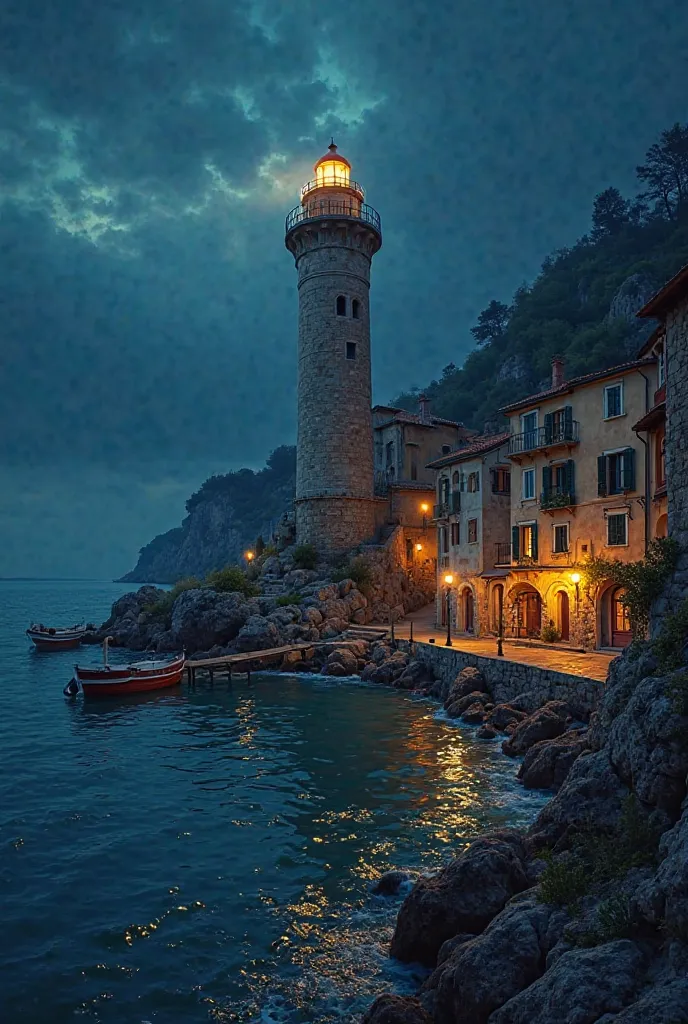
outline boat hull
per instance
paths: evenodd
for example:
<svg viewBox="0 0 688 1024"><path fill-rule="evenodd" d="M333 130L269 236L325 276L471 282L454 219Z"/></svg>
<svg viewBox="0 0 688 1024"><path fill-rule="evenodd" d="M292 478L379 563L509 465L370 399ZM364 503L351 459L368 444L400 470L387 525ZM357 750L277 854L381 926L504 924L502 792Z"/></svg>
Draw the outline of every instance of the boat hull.
<svg viewBox="0 0 688 1024"><path fill-rule="evenodd" d="M75 668L74 680L82 690L85 697L113 697L146 692L173 687L179 684L183 675L185 659L182 657L172 662L147 668L136 666L127 666L97 669Z"/></svg>
<svg viewBox="0 0 688 1024"><path fill-rule="evenodd" d="M27 630L27 634L38 650L49 650L72 649L80 646L85 630L67 635L60 635L59 633L51 634L47 632L40 632Z"/></svg>

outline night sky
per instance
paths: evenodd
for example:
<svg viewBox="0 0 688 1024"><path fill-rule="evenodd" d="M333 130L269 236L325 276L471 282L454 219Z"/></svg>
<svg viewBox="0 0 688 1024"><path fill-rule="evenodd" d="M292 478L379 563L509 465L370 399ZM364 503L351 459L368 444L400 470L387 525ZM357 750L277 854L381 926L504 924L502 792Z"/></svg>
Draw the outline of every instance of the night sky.
<svg viewBox="0 0 688 1024"><path fill-rule="evenodd" d="M294 261L284 247L284 219L333 135L383 220L383 250L374 258L371 299L375 399L386 402L402 389L430 381L450 360L459 364L471 346L470 325L491 298L509 301L516 287L536 274L545 256L587 231L593 195L614 183L629 195L635 190L635 167L662 130L687 117L688 6L684 0L456 0L373 0L369 5L277 0L239 4L222 0L0 0L0 575L111 577L133 566L139 546L181 521L185 499L209 473L262 464L272 448L295 440L296 294Z"/></svg>

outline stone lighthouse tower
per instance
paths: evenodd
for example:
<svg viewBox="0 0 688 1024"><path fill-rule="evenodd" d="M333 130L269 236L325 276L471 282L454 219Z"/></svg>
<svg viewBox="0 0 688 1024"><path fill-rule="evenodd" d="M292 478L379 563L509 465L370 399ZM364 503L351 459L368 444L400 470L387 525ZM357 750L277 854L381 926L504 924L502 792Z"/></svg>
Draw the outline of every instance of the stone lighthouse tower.
<svg viewBox="0 0 688 1024"><path fill-rule="evenodd" d="M285 245L294 256L298 275L299 310L297 468L295 509L297 543L311 543L325 555L343 552L372 537L376 526L375 513L371 384L369 288L372 256L381 248L380 215L364 202L364 189L351 178L351 164L339 154L333 140L326 153L314 166L315 177L301 188L301 204L287 216Z"/></svg>

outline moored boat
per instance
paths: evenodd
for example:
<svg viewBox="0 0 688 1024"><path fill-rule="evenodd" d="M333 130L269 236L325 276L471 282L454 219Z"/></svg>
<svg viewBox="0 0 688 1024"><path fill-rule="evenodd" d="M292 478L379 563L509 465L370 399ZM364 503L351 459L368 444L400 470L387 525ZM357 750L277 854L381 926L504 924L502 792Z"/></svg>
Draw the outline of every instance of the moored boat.
<svg viewBox="0 0 688 1024"><path fill-rule="evenodd" d="M78 647L87 629L86 624L77 624L67 628L49 627L42 624L32 624L25 632L39 650L52 650Z"/></svg>
<svg viewBox="0 0 688 1024"><path fill-rule="evenodd" d="M109 697L146 692L178 685L181 680L185 663L184 653L172 659L134 662L128 665L109 665L107 659L108 637L104 642L104 663L102 667L89 667L75 666L74 675L63 691L66 696L74 696L80 691L87 697Z"/></svg>

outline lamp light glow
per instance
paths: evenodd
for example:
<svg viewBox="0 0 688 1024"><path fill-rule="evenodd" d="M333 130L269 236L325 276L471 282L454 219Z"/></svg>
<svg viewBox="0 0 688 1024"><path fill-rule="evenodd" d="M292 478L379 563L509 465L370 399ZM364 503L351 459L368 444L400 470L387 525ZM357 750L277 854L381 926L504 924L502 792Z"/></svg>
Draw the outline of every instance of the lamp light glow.
<svg viewBox="0 0 688 1024"><path fill-rule="evenodd" d="M245 557L249 562L252 561L255 556L254 552L252 551L248 551L245 553Z"/></svg>
<svg viewBox="0 0 688 1024"><path fill-rule="evenodd" d="M422 544L418 543L415 545L416 551L420 552L422 549Z"/></svg>
<svg viewBox="0 0 688 1024"><path fill-rule="evenodd" d="M423 513L427 513L429 509L429 507L427 503L422 503L420 507Z"/></svg>
<svg viewBox="0 0 688 1024"><path fill-rule="evenodd" d="M579 582L580 584L581 576L579 573L575 572L571 574L571 579L573 583L577 585Z"/></svg>
<svg viewBox="0 0 688 1024"><path fill-rule="evenodd" d="M448 586L452 584L453 582L453 575L451 574L446 574L444 577L444 581Z"/></svg>

